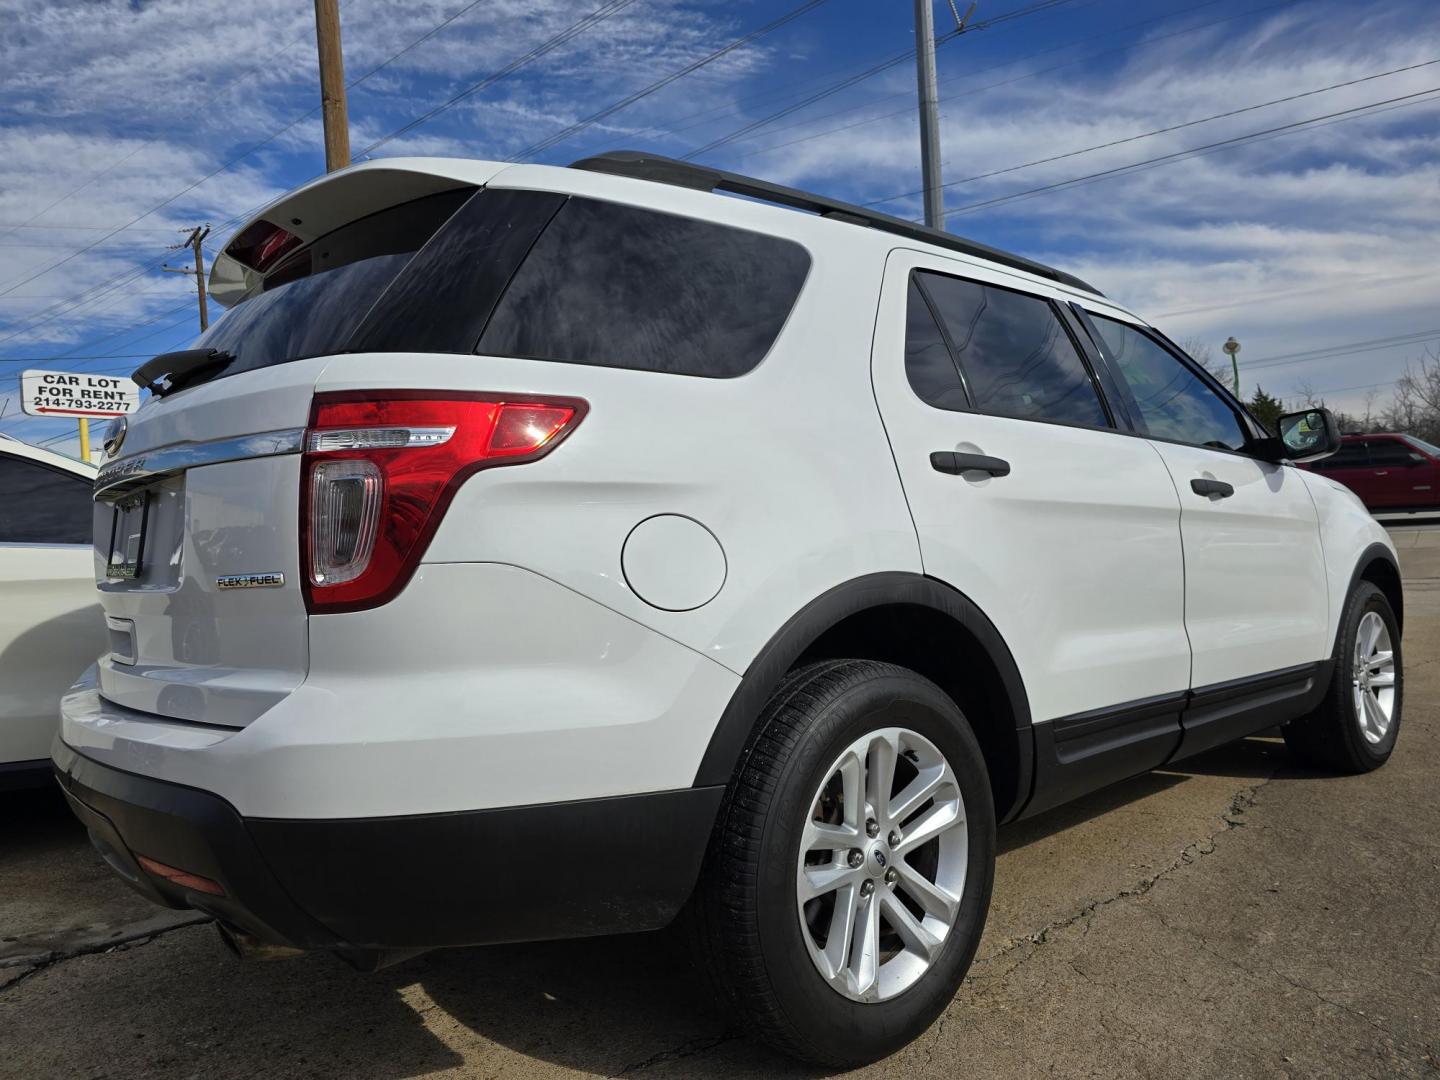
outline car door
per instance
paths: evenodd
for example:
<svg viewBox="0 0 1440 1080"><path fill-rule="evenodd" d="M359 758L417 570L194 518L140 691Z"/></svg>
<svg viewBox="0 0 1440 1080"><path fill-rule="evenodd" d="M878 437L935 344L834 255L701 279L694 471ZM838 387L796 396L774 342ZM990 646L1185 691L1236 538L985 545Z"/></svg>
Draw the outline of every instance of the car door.
<svg viewBox="0 0 1440 1080"><path fill-rule="evenodd" d="M1185 624L1192 652L1192 708L1186 711L1184 754L1241 736L1262 713L1248 707L1309 689L1314 665L1330 656L1327 581L1316 510L1300 469L1264 461L1244 451L1256 431L1227 394L1197 366L1146 328L1092 312L1091 318L1152 445L1165 461L1180 497L1185 576Z"/></svg>
<svg viewBox="0 0 1440 1080"><path fill-rule="evenodd" d="M1410 488L1411 506L1416 509L1440 507L1440 448L1408 434L1404 439L1419 460L1411 469Z"/></svg>
<svg viewBox="0 0 1440 1080"><path fill-rule="evenodd" d="M1178 500L1165 465L1147 442L1115 430L1067 313L1042 288L1001 272L902 250L892 253L887 269L872 365L875 392L916 528L926 574L957 588L985 612L1009 646L1024 682L1037 740L1065 740L1049 760L1037 749L1037 798L1048 802L1156 765L1172 751L1180 735L1176 703L1189 685L1189 652L1183 625L1183 583Z"/></svg>
<svg viewBox="0 0 1440 1080"><path fill-rule="evenodd" d="M105 648L105 626L96 591L93 562L91 480L83 476L15 454L0 452L0 766L46 760L56 728L60 696Z"/></svg>
<svg viewBox="0 0 1440 1080"><path fill-rule="evenodd" d="M1373 436L1366 439L1369 457L1370 477L1369 482L1375 493L1372 505L1376 510L1407 509L1425 503L1429 480L1425 457L1398 437L1386 436Z"/></svg>

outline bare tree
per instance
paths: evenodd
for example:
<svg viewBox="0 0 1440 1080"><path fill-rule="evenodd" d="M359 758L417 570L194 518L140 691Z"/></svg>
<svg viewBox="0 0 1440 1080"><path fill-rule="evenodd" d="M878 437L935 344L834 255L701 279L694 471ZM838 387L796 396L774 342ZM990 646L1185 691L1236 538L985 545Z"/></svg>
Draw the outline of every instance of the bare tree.
<svg viewBox="0 0 1440 1080"><path fill-rule="evenodd" d="M1430 347L1415 367L1407 364L1405 373L1396 381L1392 403L1386 415L1387 424L1397 430L1405 431L1431 442L1440 438L1440 351Z"/></svg>
<svg viewBox="0 0 1440 1080"><path fill-rule="evenodd" d="M1179 342L1180 348L1217 380L1229 388L1233 379L1232 368L1228 361L1217 361L1213 349L1210 344L1202 339L1192 337Z"/></svg>

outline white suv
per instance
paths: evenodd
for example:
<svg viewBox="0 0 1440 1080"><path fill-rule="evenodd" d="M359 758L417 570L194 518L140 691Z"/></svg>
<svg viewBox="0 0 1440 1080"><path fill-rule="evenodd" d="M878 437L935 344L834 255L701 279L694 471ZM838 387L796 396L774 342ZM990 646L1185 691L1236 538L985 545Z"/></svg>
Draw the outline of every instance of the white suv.
<svg viewBox="0 0 1440 1080"><path fill-rule="evenodd" d="M1332 452L1339 438L1323 409L1287 417L1274 438L1167 339L1079 279L1019 257L792 189L629 152L557 167L456 160L384 159L337 172L276 201L230 241L211 274L215 296L234 308L190 350L149 361L135 377L154 391L96 482L97 571L112 649L66 697L54 764L75 809L116 871L159 902L211 911L242 953L319 947L374 967L418 949L660 928L688 909L708 972L752 1029L790 1054L837 1066L875 1059L918 1035L953 996L974 954L990 896L997 825L1279 723L1304 759L1343 771L1376 768L1392 752L1401 716L1400 587L1394 547L1351 492L1288 463Z"/></svg>

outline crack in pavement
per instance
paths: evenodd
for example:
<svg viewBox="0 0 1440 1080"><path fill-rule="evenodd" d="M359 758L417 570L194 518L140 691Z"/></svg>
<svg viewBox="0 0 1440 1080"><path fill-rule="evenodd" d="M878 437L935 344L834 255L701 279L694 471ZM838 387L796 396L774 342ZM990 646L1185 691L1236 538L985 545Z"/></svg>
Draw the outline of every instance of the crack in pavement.
<svg viewBox="0 0 1440 1080"><path fill-rule="evenodd" d="M1309 985L1276 968L1271 968L1268 972L1294 988L1309 994L1323 1004L1355 1017L1386 1036L1393 1046L1401 1045L1401 1040L1394 1032L1374 1018L1355 1008L1328 997ZM1167 929L1196 941L1204 951L1253 979L1263 981L1266 973L1254 969L1236 959L1221 952L1202 934L1190 928L1173 925L1157 909L1147 912Z"/></svg>
<svg viewBox="0 0 1440 1080"><path fill-rule="evenodd" d="M173 932L214 921L210 916L197 912L194 916L170 925L133 932L99 942L94 942L71 949L50 951L0 962L0 971L11 968L29 967L14 979L0 986L0 994L8 993L38 974L66 961L84 956L99 954L146 944Z"/></svg>
<svg viewBox="0 0 1440 1080"><path fill-rule="evenodd" d="M1172 874L1216 851L1216 839L1228 831L1246 826L1246 822L1235 819L1256 804L1259 791L1279 776L1278 770L1257 783L1234 794L1229 808L1219 816L1225 827L1188 844L1171 864L1112 895L1091 901L1069 916L1053 921L1037 931L1008 939L998 949L980 960L985 963L995 960L1027 945L1044 945L1052 933L1065 929L1083 920L1089 921L1099 910L1121 901L1146 895L1157 884ZM1007 972L1007 976L1033 956L1033 951Z"/></svg>
<svg viewBox="0 0 1440 1080"><path fill-rule="evenodd" d="M1220 814L1220 819L1224 826L1186 846L1171 864L1110 896L1091 901L1069 916L1053 921L1037 931L1008 939L997 949L983 957L977 957L975 964L986 965L1002 959L1028 946L1042 946L1050 940L1052 934L1084 921L1084 935L1088 933L1094 918L1103 908L1126 899L1143 896L1168 876L1216 851L1216 838L1234 829L1245 827L1247 823L1237 819L1257 803L1259 791L1280 775L1280 770L1276 770L1262 780L1235 793L1228 808ZM970 986L972 997L982 997L1007 980L1039 953L1038 948L1032 948L999 974L967 974L966 984ZM934 1036L925 1048L926 1062L932 1061L952 1008L964 1007L957 997L937 1019ZM1077 971L1084 979L1089 977Z"/></svg>
<svg viewBox="0 0 1440 1080"><path fill-rule="evenodd" d="M640 1072L668 1062L684 1060L706 1053L723 1044L737 1040L743 1037L739 1032L727 1032L717 1036L692 1039L675 1048L660 1051L650 1057L639 1062L623 1066L619 1071L609 1074L610 1080Z"/></svg>

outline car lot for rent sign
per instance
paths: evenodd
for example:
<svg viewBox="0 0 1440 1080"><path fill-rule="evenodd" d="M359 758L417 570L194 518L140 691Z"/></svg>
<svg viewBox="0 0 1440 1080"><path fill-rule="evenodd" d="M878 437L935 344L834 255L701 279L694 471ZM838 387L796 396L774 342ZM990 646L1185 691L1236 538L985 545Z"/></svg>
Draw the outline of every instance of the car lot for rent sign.
<svg viewBox="0 0 1440 1080"><path fill-rule="evenodd" d="M127 414L139 406L139 387L127 377L82 373L72 373L34 369L21 373L22 411L28 415L85 418L109 418Z"/></svg>

